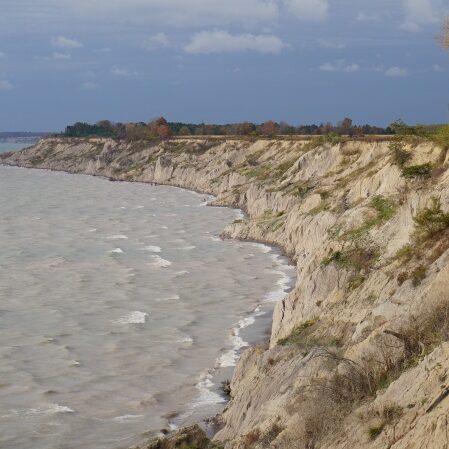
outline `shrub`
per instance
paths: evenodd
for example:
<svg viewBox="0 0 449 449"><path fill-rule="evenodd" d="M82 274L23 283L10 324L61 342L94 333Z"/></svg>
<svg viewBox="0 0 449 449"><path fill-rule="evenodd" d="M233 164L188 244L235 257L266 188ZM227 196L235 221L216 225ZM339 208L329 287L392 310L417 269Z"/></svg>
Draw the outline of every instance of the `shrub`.
<svg viewBox="0 0 449 449"><path fill-rule="evenodd" d="M378 251L374 248L367 248L356 245L354 248L343 252L341 251L331 252L331 254L322 261L321 266L327 266L333 263L338 267L344 269L358 271L356 272L364 271L368 271L372 266L378 257Z"/></svg>
<svg viewBox="0 0 449 449"><path fill-rule="evenodd" d="M371 202L371 207L377 211L377 217L367 220L364 224L359 227L344 234L343 238L352 239L356 239L360 237L368 232L373 228L382 224L387 221L393 217L396 211L396 204L380 195L376 195Z"/></svg>
<svg viewBox="0 0 449 449"><path fill-rule="evenodd" d="M261 434L260 436L260 431L259 429L255 429L251 431L244 436L244 441L246 445L253 445L259 441Z"/></svg>
<svg viewBox="0 0 449 449"><path fill-rule="evenodd" d="M301 342L303 338L301 338L305 331L313 326L317 323L317 319L312 319L302 323L295 327L289 336L279 340L278 343L280 345L286 345L297 344Z"/></svg>
<svg viewBox="0 0 449 449"><path fill-rule="evenodd" d="M407 179L420 178L429 178L431 175L432 167L430 163L425 163L427 164L416 165L408 167L404 167L402 170L402 176Z"/></svg>
<svg viewBox="0 0 449 449"><path fill-rule="evenodd" d="M394 163L401 167L402 167L410 160L412 156L411 153L405 150L405 145L402 141L398 140L395 140L389 144L390 151L391 151Z"/></svg>
<svg viewBox="0 0 449 449"><path fill-rule="evenodd" d="M414 219L415 223L415 229L414 238L419 242L435 235L449 228L449 213L445 213L441 208L441 203L440 198L432 197L431 202L431 206L425 208L418 213Z"/></svg>
<svg viewBox="0 0 449 449"><path fill-rule="evenodd" d="M374 426L369 428L368 433L371 440L375 440L382 432L385 426L385 423L383 422L376 426Z"/></svg>
<svg viewBox="0 0 449 449"><path fill-rule="evenodd" d="M445 126L440 127L433 137L432 138L433 141L445 148L449 147L449 125L445 125Z"/></svg>
<svg viewBox="0 0 449 449"><path fill-rule="evenodd" d="M412 282L414 287L418 287L421 283L425 278L427 274L427 268L422 265L418 267L412 272Z"/></svg>

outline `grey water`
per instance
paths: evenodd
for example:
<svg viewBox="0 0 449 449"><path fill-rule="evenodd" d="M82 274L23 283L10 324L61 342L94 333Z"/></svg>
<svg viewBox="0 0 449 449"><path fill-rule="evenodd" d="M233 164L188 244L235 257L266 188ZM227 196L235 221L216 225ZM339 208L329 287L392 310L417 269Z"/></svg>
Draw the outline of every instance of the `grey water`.
<svg viewBox="0 0 449 449"><path fill-rule="evenodd" d="M242 349L262 336L268 329L274 303L284 296L292 281L293 271L282 257L263 245L219 239L224 224L234 220L240 212L225 208L204 207L209 197L177 188L131 183L113 183L99 178L0 166L0 447L11 449L115 449L130 447L162 429L195 421L219 412L225 400L220 393L220 379L230 376Z"/></svg>
<svg viewBox="0 0 449 449"><path fill-rule="evenodd" d="M14 151L18 151L23 149L32 145L32 142L25 143L9 142L0 141L0 153L4 153Z"/></svg>

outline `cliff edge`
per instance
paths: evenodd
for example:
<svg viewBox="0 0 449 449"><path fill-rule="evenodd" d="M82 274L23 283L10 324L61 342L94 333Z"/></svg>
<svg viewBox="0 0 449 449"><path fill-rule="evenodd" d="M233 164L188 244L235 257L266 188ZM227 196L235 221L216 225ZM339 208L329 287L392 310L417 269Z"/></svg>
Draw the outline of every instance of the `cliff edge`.
<svg viewBox="0 0 449 449"><path fill-rule="evenodd" d="M231 400L221 418L221 429L215 437L216 445L229 449L269 448L340 449L348 448L441 449L448 448L449 378L449 157L447 150L427 141L408 139L337 139L324 137L310 140L300 139L247 140L192 138L128 143L105 139L45 139L29 149L0 156L1 164L104 176L113 180L147 182L177 186L215 194L218 205L230 205L244 209L249 217L226 226L224 235L234 238L258 240L279 245L297 263L298 279L296 288L276 306L270 345L251 348L241 358L231 384Z"/></svg>

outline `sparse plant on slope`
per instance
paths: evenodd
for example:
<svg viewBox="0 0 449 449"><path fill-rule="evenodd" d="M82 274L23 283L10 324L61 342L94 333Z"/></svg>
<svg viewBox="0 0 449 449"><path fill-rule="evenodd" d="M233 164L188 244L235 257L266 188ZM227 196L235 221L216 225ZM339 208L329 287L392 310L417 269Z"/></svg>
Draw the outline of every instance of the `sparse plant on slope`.
<svg viewBox="0 0 449 449"><path fill-rule="evenodd" d="M402 170L402 176L407 179L419 178L423 179L428 178L431 176L432 167L430 163L426 163L424 164L417 165L406 167L405 166Z"/></svg>
<svg viewBox="0 0 449 449"><path fill-rule="evenodd" d="M400 167L402 167L411 159L412 155L410 152L405 149L405 144L400 140L394 140L389 144L389 148L392 154L393 162Z"/></svg>
<svg viewBox="0 0 449 449"><path fill-rule="evenodd" d="M431 200L431 205L425 208L418 213L414 219L415 223L415 227L414 238L417 242L421 242L449 228L449 213L444 212L441 207L441 199L434 197Z"/></svg>

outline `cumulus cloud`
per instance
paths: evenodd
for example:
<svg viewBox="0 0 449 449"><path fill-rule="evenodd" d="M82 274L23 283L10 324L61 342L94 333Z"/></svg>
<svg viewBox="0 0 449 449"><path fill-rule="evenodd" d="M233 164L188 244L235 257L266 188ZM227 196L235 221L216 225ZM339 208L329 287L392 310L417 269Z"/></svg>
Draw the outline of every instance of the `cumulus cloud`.
<svg viewBox="0 0 449 449"><path fill-rule="evenodd" d="M329 0L285 0L285 4L289 11L299 19L309 21L319 21L325 19L327 16L329 8Z"/></svg>
<svg viewBox="0 0 449 449"><path fill-rule="evenodd" d="M344 60L343 59L332 62L327 62L323 64L319 67L320 70L326 72L343 72L352 73L357 72L360 68L359 64L353 63L348 63Z"/></svg>
<svg viewBox="0 0 449 449"><path fill-rule="evenodd" d="M129 78L136 77L138 76L138 72L128 70L128 69L115 66L113 66L110 71L111 74L116 77L121 78Z"/></svg>
<svg viewBox="0 0 449 449"><path fill-rule="evenodd" d="M323 39L319 39L318 42L319 46L323 48L336 49L342 49L346 48L346 44L339 42Z"/></svg>
<svg viewBox="0 0 449 449"><path fill-rule="evenodd" d="M237 34L233 35L226 31L205 31L196 33L192 38L190 43L183 48L187 53L196 54L226 53L235 52L251 51L263 53L279 54L286 46L279 37L271 35Z"/></svg>
<svg viewBox="0 0 449 449"><path fill-rule="evenodd" d="M56 37L52 37L51 42L51 43L54 47L68 49L80 48L84 46L83 45L82 43L76 40L72 39L62 36L58 36Z"/></svg>
<svg viewBox="0 0 449 449"><path fill-rule="evenodd" d="M389 77L404 77L408 75L408 71L406 69L395 66L393 67L391 67L385 71L385 75Z"/></svg>
<svg viewBox="0 0 449 449"><path fill-rule="evenodd" d="M71 55L67 53L64 53L54 52L52 56L54 60L67 60L71 59Z"/></svg>
<svg viewBox="0 0 449 449"><path fill-rule="evenodd" d="M405 31L416 32L420 30L421 26L438 22L439 19L439 15L443 13L443 8L441 0L403 0L405 12L405 19L400 26L401 29Z"/></svg>
<svg viewBox="0 0 449 449"><path fill-rule="evenodd" d="M168 37L163 33L159 33L157 34L147 38L142 42L142 46L145 50L150 51L154 51L163 48L169 47L170 43Z"/></svg>
<svg viewBox="0 0 449 449"><path fill-rule="evenodd" d="M13 89L13 85L7 80L3 79L0 79L0 91L8 91Z"/></svg>

